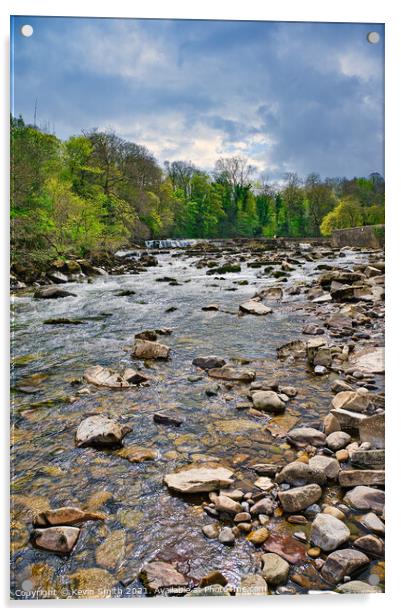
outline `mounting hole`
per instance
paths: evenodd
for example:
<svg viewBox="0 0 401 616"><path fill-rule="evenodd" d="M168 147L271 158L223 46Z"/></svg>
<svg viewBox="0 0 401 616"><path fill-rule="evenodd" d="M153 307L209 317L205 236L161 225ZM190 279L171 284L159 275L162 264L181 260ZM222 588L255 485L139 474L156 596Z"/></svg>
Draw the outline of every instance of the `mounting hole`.
<svg viewBox="0 0 401 616"><path fill-rule="evenodd" d="M21 27L21 32L22 36L27 37L31 37L33 33L33 28L30 24L26 24Z"/></svg>
<svg viewBox="0 0 401 616"><path fill-rule="evenodd" d="M367 39L369 43L373 44L377 44L380 40L380 35L378 32L372 31L374 32L369 32L367 35Z"/></svg>

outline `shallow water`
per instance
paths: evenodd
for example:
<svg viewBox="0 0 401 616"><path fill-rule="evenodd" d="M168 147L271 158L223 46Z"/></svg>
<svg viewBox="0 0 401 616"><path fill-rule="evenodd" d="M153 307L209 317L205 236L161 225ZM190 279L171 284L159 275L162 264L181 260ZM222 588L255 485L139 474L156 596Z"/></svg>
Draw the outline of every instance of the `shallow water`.
<svg viewBox="0 0 401 616"><path fill-rule="evenodd" d="M330 410L330 380L336 376L316 377L308 373L304 363L287 365L276 361L276 347L300 336L303 323L313 319L303 310L304 296L292 296L281 304L271 303L274 313L263 317L237 315L238 305L264 286L281 284L242 263L242 271L218 280L193 266L196 259L172 251L158 255L159 265L137 275L99 277L92 283L64 285L78 296L54 300L33 300L31 294L18 294L13 301L13 408L12 487L13 529L12 586L15 591L27 580L33 580L34 587L46 586L62 597L70 585L70 575L83 568L101 567L96 561L96 551L110 531L125 530L125 548L108 570L119 583L122 596L131 596L132 588L141 586L135 579L144 562L156 558L179 562L179 570L196 580L210 570L220 569L234 585L247 573L256 571L259 551L242 536L231 548L204 537L200 527L213 521L201 510L202 497L187 499L170 494L163 484L164 474L184 465L213 458L235 469L236 485L250 491L257 476L246 467L257 462L292 461L296 454L282 439L275 439L264 428L265 421L236 408L236 402L246 401L247 386L221 387L218 395L210 398L204 392L215 381L191 364L194 356L217 354L254 370L259 378L279 377L281 384L295 385L300 393L288 403L285 417L299 423L317 421ZM30 523L34 509L69 505L90 508L107 513L107 522L87 522L72 555L62 557L32 548L29 542ZM86 414L103 411L121 419L134 430L123 439L126 446L134 444L159 450L158 460L134 465L118 456L118 451L99 451L74 447L75 428ZM126 390L92 389L89 395L76 394L85 383L71 383L81 378L86 367L98 364L114 368L137 367L150 378L149 386ZM132 360L129 352L135 333L146 329L173 328L172 334L158 339L172 348L171 361L147 364ZM186 419L179 428L154 424L154 411L176 408ZM317 275L316 263L307 263L289 275L288 284ZM44 320L58 317L83 319L83 325L45 325ZM361 259L361 253L350 252L330 263L352 264ZM202 312L201 307L214 302L229 312ZM155 280L164 276L176 278L181 285L175 286ZM122 289L134 290L136 295L125 297L115 296ZM271 522L285 532L290 531L280 518ZM195 375L200 377L195 383L187 378ZM305 590L290 583L299 593ZM234 284L247 279L248 285Z"/></svg>

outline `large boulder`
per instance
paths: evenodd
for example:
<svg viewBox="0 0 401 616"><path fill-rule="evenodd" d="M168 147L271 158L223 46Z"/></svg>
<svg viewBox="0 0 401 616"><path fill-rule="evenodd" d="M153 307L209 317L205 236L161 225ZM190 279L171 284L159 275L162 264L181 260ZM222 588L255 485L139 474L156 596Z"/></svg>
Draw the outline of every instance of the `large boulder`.
<svg viewBox="0 0 401 616"><path fill-rule="evenodd" d="M344 579L345 576L350 576L352 573L369 564L370 560L366 555L359 551L354 549L342 549L331 553L326 560L321 572L322 576L332 584L336 584Z"/></svg>
<svg viewBox="0 0 401 616"><path fill-rule="evenodd" d="M259 410L269 413L277 413L281 412L285 410L285 404L280 398L276 392L272 391L268 391L260 390L252 394L252 402L254 407Z"/></svg>
<svg viewBox="0 0 401 616"><path fill-rule="evenodd" d="M287 433L287 438L289 442L295 445L300 448L305 448L308 444L316 447L324 446L326 441L326 435L322 432L313 428L302 427L300 428L296 428Z"/></svg>
<svg viewBox="0 0 401 616"><path fill-rule="evenodd" d="M132 357L140 359L155 359L168 360L170 353L170 348L166 345L157 342L146 340L136 339L132 353Z"/></svg>
<svg viewBox="0 0 401 616"><path fill-rule="evenodd" d="M302 510L313 504L319 500L322 494L322 491L320 486L316 484L310 484L302 487L298 487L279 492L278 494L282 507L285 511L290 513Z"/></svg>
<svg viewBox="0 0 401 616"><path fill-rule="evenodd" d="M67 526L54 526L49 528L39 529L34 529L31 534L31 541L34 546L38 548L62 554L68 554L74 547L78 539L80 532L79 528Z"/></svg>
<svg viewBox="0 0 401 616"><path fill-rule="evenodd" d="M239 370L233 367L229 366L225 366L221 368L214 368L208 371L208 375L213 378L231 381L250 382L255 379L255 372L251 371Z"/></svg>
<svg viewBox="0 0 401 616"><path fill-rule="evenodd" d="M181 471L174 473L168 474L164 477L164 481L169 488L180 493L198 493L209 492L218 489L230 486L233 482L232 476L234 471L221 467L215 468L204 466Z"/></svg>
<svg viewBox="0 0 401 616"><path fill-rule="evenodd" d="M385 494L383 490L378 489L366 486L358 486L347 492L344 498L344 502L355 509L366 510L371 510L379 514L383 513L385 498Z"/></svg>
<svg viewBox="0 0 401 616"><path fill-rule="evenodd" d="M289 564L279 555L272 553L262 555L262 569L261 574L268 584L275 585L284 584L287 580L289 572Z"/></svg>
<svg viewBox="0 0 401 616"><path fill-rule="evenodd" d="M295 461L288 464L276 475L275 480L278 483L287 483L293 486L302 486L313 483L323 485L326 483L326 474L319 468L311 466L302 462Z"/></svg>
<svg viewBox="0 0 401 616"><path fill-rule="evenodd" d="M110 446L121 445L122 440L125 435L133 430L127 426L120 425L117 421L106 415L94 415L86 418L79 425L76 434L75 441L77 447L92 446Z"/></svg>
<svg viewBox="0 0 401 616"><path fill-rule="evenodd" d="M350 532L346 525L340 520L329 514L325 514L319 513L315 518L312 524L311 533L311 542L325 551L331 551L336 549L340 545L347 541L350 536Z"/></svg>
<svg viewBox="0 0 401 616"><path fill-rule="evenodd" d="M185 577L173 567L170 563L157 560L147 563L142 569L139 575L140 579L149 592L156 593L160 591L164 588L172 589L176 586L178 593L181 588L181 592L185 592L187 585Z"/></svg>

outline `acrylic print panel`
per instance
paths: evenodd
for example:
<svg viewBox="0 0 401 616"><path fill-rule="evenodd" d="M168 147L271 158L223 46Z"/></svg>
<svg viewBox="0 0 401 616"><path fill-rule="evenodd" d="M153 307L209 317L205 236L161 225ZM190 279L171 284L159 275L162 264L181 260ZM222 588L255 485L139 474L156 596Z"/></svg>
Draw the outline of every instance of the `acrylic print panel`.
<svg viewBox="0 0 401 616"><path fill-rule="evenodd" d="M384 265L383 72L384 27L380 24L242 22L29 17L12 18L11 214L12 358L11 597L18 599L107 597L306 594L311 592L382 593L384 588Z"/></svg>

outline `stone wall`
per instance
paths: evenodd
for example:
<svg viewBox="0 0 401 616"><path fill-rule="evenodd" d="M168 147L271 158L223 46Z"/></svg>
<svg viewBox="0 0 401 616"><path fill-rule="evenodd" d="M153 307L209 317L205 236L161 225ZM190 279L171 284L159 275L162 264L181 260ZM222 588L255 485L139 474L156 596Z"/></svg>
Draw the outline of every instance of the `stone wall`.
<svg viewBox="0 0 401 616"><path fill-rule="evenodd" d="M341 229L333 231L331 238L331 246L339 248L345 246L350 246L372 248L376 249L384 247L385 235L385 229L384 225L374 225L369 226Z"/></svg>

